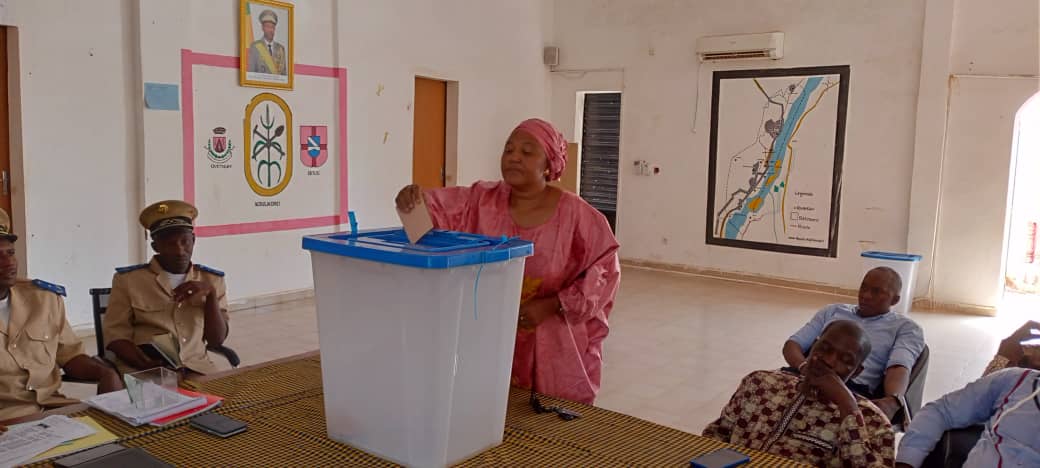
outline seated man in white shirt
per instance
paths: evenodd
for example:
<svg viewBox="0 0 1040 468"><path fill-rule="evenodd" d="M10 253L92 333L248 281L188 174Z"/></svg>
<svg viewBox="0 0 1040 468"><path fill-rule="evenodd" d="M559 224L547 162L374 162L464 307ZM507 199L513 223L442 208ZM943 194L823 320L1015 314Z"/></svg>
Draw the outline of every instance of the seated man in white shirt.
<svg viewBox="0 0 1040 468"><path fill-rule="evenodd" d="M784 344L783 354L788 364L795 369L800 369L805 362L809 348L822 333L827 324L837 320L850 320L859 324L865 329L872 344L872 351L863 364L864 371L849 382L849 388L863 396L869 398L891 419L902 419L895 417L903 407L902 398L909 385L910 371L925 347L922 329L912 319L897 313L890 313L892 307L900 301L899 293L902 288L902 281L897 272L888 267L880 267L867 272L861 284L858 296L858 304L832 304L822 309Z"/></svg>

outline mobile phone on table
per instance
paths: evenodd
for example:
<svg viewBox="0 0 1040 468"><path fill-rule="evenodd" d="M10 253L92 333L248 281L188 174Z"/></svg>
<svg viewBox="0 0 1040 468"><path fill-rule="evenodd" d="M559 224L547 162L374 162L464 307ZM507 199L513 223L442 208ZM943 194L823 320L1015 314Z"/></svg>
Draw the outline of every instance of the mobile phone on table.
<svg viewBox="0 0 1040 468"><path fill-rule="evenodd" d="M247 429L247 425L243 422L214 413L206 413L192 419L190 425L195 428L204 432L220 437L225 438L243 432Z"/></svg>
<svg viewBox="0 0 1040 468"><path fill-rule="evenodd" d="M746 455L735 450L727 448L722 448L695 458L690 463L691 468L730 468L739 466L749 462L750 458Z"/></svg>

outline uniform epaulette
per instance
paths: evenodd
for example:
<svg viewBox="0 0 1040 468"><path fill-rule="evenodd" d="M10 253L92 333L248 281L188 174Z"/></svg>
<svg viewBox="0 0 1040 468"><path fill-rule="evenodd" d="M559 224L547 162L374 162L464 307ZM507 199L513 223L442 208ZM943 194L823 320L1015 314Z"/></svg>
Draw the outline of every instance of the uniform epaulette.
<svg viewBox="0 0 1040 468"><path fill-rule="evenodd" d="M37 287L44 290L50 291L61 296L66 296L66 290L63 286L51 283L38 279L32 280L32 284Z"/></svg>
<svg viewBox="0 0 1040 468"><path fill-rule="evenodd" d="M123 273L127 273L148 267L149 266L148 262L143 264L141 264L116 268L116 272L121 274Z"/></svg>
<svg viewBox="0 0 1040 468"><path fill-rule="evenodd" d="M225 276L225 272L203 265L199 264L195 264L196 267L202 271L222 277Z"/></svg>

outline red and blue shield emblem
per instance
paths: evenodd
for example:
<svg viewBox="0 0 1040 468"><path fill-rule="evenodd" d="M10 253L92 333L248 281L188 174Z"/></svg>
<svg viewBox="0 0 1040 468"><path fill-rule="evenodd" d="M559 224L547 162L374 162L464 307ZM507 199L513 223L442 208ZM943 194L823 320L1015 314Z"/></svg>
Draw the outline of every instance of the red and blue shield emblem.
<svg viewBox="0 0 1040 468"><path fill-rule="evenodd" d="M300 160L305 167L314 168L318 168L325 164L328 158L328 139L327 126L300 126Z"/></svg>

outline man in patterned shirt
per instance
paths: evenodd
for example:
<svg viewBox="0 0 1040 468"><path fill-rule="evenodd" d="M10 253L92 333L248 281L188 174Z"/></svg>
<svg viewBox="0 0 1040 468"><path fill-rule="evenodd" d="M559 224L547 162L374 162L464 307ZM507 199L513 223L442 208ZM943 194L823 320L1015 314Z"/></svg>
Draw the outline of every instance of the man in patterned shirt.
<svg viewBox="0 0 1040 468"><path fill-rule="evenodd" d="M704 436L820 466L833 467L891 467L894 463L894 432L887 418L872 402L851 392L845 382L863 370L862 363L871 351L871 343L862 327L853 321L840 320L828 324L813 346L801 376L782 371L756 371L745 377L718 419L707 426L703 432Z"/></svg>

